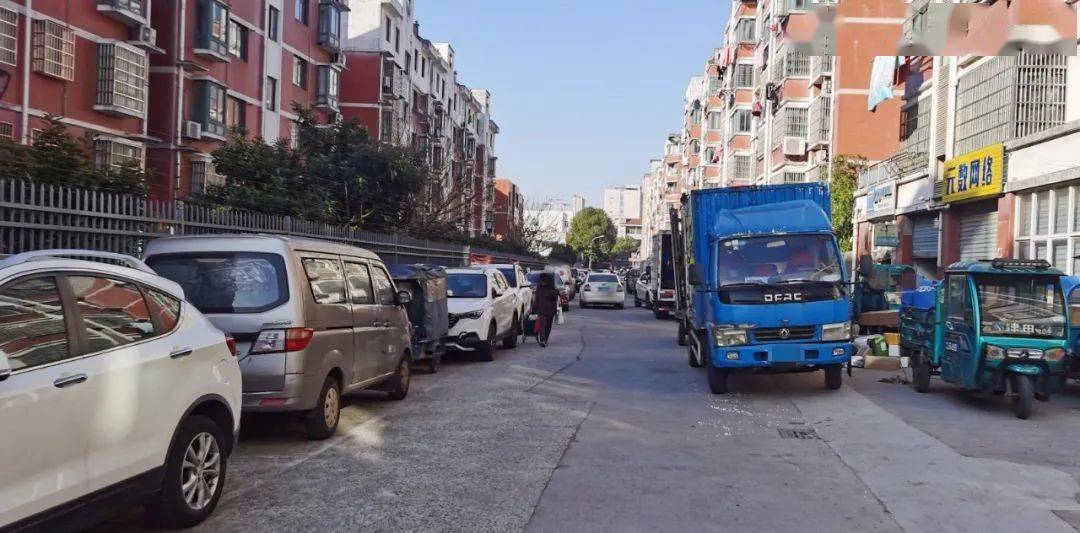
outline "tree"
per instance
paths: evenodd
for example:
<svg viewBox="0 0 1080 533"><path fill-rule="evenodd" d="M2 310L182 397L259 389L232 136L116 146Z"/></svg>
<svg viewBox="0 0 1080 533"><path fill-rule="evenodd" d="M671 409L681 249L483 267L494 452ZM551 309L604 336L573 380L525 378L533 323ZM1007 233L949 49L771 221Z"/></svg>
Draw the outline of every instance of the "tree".
<svg viewBox="0 0 1080 533"><path fill-rule="evenodd" d="M597 208L587 207L578 212L574 217L571 222L567 243L575 250L595 260L605 258L616 241L616 228L605 212Z"/></svg>
<svg viewBox="0 0 1080 533"><path fill-rule="evenodd" d="M611 248L610 253L613 259L617 261L627 261L635 253L639 251L640 247L640 240L629 236L625 236L617 239Z"/></svg>
<svg viewBox="0 0 1080 533"><path fill-rule="evenodd" d="M852 243L854 204L854 192L858 186L858 173L866 168L866 160L860 156L845 156L841 155L834 158L832 166L832 176L830 187L832 224L842 251L850 251Z"/></svg>
<svg viewBox="0 0 1080 533"><path fill-rule="evenodd" d="M548 257L553 260L558 260L570 264L574 264L577 262L579 257L577 253L573 248L566 244L556 243L549 244L550 250Z"/></svg>

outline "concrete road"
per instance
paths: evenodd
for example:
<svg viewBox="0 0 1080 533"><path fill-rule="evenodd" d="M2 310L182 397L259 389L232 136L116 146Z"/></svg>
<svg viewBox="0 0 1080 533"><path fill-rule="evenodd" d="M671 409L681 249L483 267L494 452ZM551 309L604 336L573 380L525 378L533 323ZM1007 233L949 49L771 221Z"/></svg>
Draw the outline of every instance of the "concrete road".
<svg viewBox="0 0 1080 533"><path fill-rule="evenodd" d="M350 400L338 436L320 444L305 441L298 426L278 417L246 420L239 448L231 462L225 497L202 531L896 531L1072 531L1068 523L1080 515L1077 454L1071 451L1080 434L1080 390L1038 405L1033 421L1017 421L1001 399L973 400L937 383L933 393L919 396L907 386L877 381L894 374L862 371L839 391L826 391L822 374L734 378L732 395L709 395L703 371L688 367L684 351L674 344L675 323L655 320L646 310L579 309L576 304L545 350L532 343L499 352L494 363L452 360L436 375L417 375L410 396L404 402L387 402L375 393ZM96 528L101 531L139 531L139 514L134 510Z"/></svg>

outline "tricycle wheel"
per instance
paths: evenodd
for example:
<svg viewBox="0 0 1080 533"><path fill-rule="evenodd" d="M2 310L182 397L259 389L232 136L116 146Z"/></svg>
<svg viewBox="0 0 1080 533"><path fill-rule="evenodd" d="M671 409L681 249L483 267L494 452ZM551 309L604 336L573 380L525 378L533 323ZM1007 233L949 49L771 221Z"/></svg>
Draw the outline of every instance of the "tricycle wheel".
<svg viewBox="0 0 1080 533"><path fill-rule="evenodd" d="M837 390L841 388L842 382L842 376L843 366L838 364L826 366L824 370L825 376L825 384L827 389L832 390Z"/></svg>
<svg viewBox="0 0 1080 533"><path fill-rule="evenodd" d="M718 368L709 361L707 371L710 390L713 394L719 395L728 393L728 382L729 372L724 369Z"/></svg>
<svg viewBox="0 0 1080 533"><path fill-rule="evenodd" d="M441 356L435 355L427 360L428 372L432 374L437 373L441 363Z"/></svg>
<svg viewBox="0 0 1080 533"><path fill-rule="evenodd" d="M920 357L918 362L913 366L913 382L915 390L920 393L924 393L929 392L931 375L931 368L929 362L923 358Z"/></svg>
<svg viewBox="0 0 1080 533"><path fill-rule="evenodd" d="M1017 374L1013 378L1014 395L1013 404L1015 416L1021 419L1028 419L1032 413L1033 407L1033 400L1034 394L1032 381L1029 376Z"/></svg>
<svg viewBox="0 0 1080 533"><path fill-rule="evenodd" d="M677 336L677 344L680 346L687 346L687 330L686 323L683 319L679 321Z"/></svg>

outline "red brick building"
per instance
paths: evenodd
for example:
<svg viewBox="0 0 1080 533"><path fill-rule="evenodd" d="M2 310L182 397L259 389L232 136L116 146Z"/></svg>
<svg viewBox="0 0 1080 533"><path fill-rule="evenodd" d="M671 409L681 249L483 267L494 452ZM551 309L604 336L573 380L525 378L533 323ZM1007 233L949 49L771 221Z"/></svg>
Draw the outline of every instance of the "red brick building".
<svg viewBox="0 0 1080 533"><path fill-rule="evenodd" d="M493 180L494 195L493 200L493 234L498 241L504 239L522 226L524 214L524 199L517 185L508 179L502 178Z"/></svg>

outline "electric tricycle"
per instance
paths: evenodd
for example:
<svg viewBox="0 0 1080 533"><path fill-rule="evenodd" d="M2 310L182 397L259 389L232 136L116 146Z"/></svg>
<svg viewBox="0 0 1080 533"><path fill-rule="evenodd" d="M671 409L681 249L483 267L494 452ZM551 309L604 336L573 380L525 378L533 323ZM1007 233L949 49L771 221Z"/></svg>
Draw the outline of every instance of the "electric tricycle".
<svg viewBox="0 0 1080 533"><path fill-rule="evenodd" d="M901 354L911 357L914 387L919 392L928 392L932 374L968 390L1011 396L1016 417L1026 419L1032 414L1033 400L1047 401L1051 391L1060 387L1065 377L1067 349L1067 314L1062 288L1062 273L1042 260L997 259L985 261L955 263L948 268L944 280L906 292L901 296Z"/></svg>

